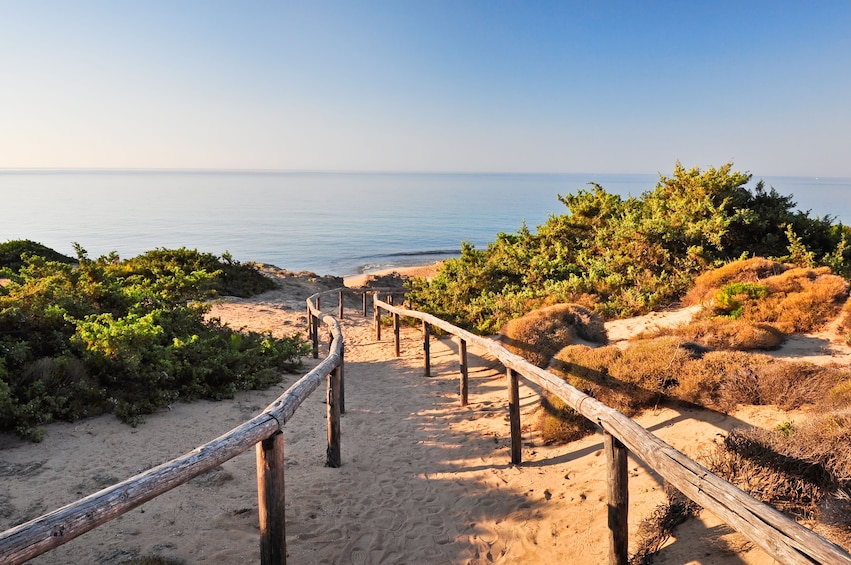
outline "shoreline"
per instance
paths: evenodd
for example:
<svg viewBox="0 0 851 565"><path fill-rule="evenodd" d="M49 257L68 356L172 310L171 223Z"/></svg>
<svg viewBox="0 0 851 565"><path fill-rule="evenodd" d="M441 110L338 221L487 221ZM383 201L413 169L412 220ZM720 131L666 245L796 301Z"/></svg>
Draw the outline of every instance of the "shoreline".
<svg viewBox="0 0 851 565"><path fill-rule="evenodd" d="M397 274L402 277L430 279L437 273L443 262L442 260L433 263L421 265L401 267L392 267L368 273L346 275L342 277L345 287L354 288L365 286L370 279L374 277L377 278Z"/></svg>

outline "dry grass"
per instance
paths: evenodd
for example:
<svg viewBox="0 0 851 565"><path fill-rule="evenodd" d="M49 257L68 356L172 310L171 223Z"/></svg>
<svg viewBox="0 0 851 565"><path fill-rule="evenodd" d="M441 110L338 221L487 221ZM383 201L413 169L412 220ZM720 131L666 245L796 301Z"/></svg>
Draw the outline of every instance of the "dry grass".
<svg viewBox="0 0 851 565"><path fill-rule="evenodd" d="M577 341L577 338L596 343L607 343L607 335L602 319L585 307L575 304L559 304L530 312L524 316L510 321L504 325L500 332L503 336L502 341L509 350L525 358L530 362L540 367L546 367L557 352L564 347Z"/></svg>
<svg viewBox="0 0 851 565"><path fill-rule="evenodd" d="M619 380L610 375L609 368L623 353L615 346L596 348L580 345L573 345L562 348L551 362L549 369L576 388L609 406L613 407L628 415L632 415L652 403L653 392L641 389L628 382Z"/></svg>
<svg viewBox="0 0 851 565"><path fill-rule="evenodd" d="M665 337L635 342L624 351L612 346L595 348L579 345L568 346L559 351L550 364L550 369L578 389L627 415L631 415L659 401L676 383L683 366L686 362L700 356L703 351L691 343L672 337Z"/></svg>
<svg viewBox="0 0 851 565"><path fill-rule="evenodd" d="M766 278L781 274L791 266L782 264L766 259L757 257L746 260L732 262L717 269L705 272L696 279L693 287L685 296L682 301L684 305L693 305L711 302L717 290L733 282L757 283Z"/></svg>
<svg viewBox="0 0 851 565"><path fill-rule="evenodd" d="M832 273L828 267L813 268L791 267L759 258L734 262L698 277L694 287L683 301L688 304L700 303L707 306L708 315L727 314L731 312L730 302L734 303L736 316L749 322L768 324L785 333L800 333L816 330L837 316L849 297L849 284L845 279ZM740 283L755 285L766 292L757 294L730 290Z"/></svg>
<svg viewBox="0 0 851 565"><path fill-rule="evenodd" d="M674 528L699 514L701 507L665 482L665 490L667 497L666 503L658 506L649 517L642 521L638 529L638 546L636 552L630 559L630 565L650 565L653 561L653 557L673 534Z"/></svg>
<svg viewBox="0 0 851 565"><path fill-rule="evenodd" d="M768 432L759 429L746 431L734 430L707 458L706 465L713 472L758 499L800 519L811 520L817 517L817 508L823 492L819 484L824 482L825 476L819 466L776 452L767 434L781 435L781 432Z"/></svg>
<svg viewBox="0 0 851 565"><path fill-rule="evenodd" d="M701 358L685 363L679 376L677 386L670 394L689 402L724 412L730 412L740 404L753 405L774 405L787 410L796 409L808 404L815 404L829 396L832 389L851 377L848 371L830 367L822 367L809 363L778 360L765 355L718 351L708 353Z"/></svg>
<svg viewBox="0 0 851 565"><path fill-rule="evenodd" d="M845 304L842 310L840 326L840 330L845 332L846 339L846 343L851 344L851 298Z"/></svg>
<svg viewBox="0 0 851 565"><path fill-rule="evenodd" d="M582 438L594 432L596 427L586 418L566 405L560 398L550 395L546 395L541 397L541 409L538 423L542 441L549 444L555 443L559 444L568 443Z"/></svg>
<svg viewBox="0 0 851 565"><path fill-rule="evenodd" d="M785 337L783 333L769 324L757 323L741 319L710 318L697 320L682 326L671 328L660 328L636 336L640 339L664 336L675 336L687 341L691 341L711 349L745 351L764 350L773 350L780 347Z"/></svg>

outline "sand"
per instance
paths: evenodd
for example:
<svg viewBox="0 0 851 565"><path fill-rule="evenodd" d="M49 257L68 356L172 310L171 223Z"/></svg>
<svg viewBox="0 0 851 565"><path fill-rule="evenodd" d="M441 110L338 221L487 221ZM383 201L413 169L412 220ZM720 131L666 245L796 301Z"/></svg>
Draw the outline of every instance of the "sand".
<svg viewBox="0 0 851 565"><path fill-rule="evenodd" d="M433 340L431 378L423 377L421 335L415 328L403 328L402 357L395 359L390 335L377 343L368 320L354 309L346 311L346 412L342 421L342 468L324 468L325 439L323 394L312 394L285 428L288 562L293 563L375 564L380 563L604 563L606 548L605 460L600 434L563 446L543 445L533 428L539 404L536 390L522 386L523 466L510 465L505 379L498 364L470 349L470 405L459 407L457 347L450 339ZM0 530L30 519L192 449L258 413L299 377L289 374L283 383L265 391L240 393L232 401L177 403L133 429L109 415L72 424L50 424L43 444L33 444L0 434ZM254 450L31 562L47 564L84 563L117 564L134 556L162 555L184 563L259 563ZM767 407L744 407L730 416L672 405L642 414L637 421L691 457L698 457L731 429L747 425L772 426L795 417ZM251 299L224 299L211 312L234 327L287 334L304 329L304 298L314 290L333 287L338 280L282 276L283 288ZM758 564L774 562L704 510L700 518L683 525L658 558L656 563ZM630 532L664 500L663 485L641 462L630 460ZM615 342L649 325L687 319L690 313L681 311L614 323L609 328ZM797 346L793 356L803 359L805 351ZM821 336L834 348L836 336ZM817 355L830 355L822 346Z"/></svg>

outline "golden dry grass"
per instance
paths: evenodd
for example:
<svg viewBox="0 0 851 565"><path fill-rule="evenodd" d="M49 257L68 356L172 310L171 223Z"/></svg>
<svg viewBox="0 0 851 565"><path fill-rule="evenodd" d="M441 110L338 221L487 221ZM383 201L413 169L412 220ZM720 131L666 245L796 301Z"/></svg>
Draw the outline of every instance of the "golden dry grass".
<svg viewBox="0 0 851 565"><path fill-rule="evenodd" d="M596 343L607 343L607 335L602 319L590 310L577 304L559 304L536 310L506 323L500 331L503 342L508 349L540 367L546 367L554 355L565 346L574 343L577 338Z"/></svg>
<svg viewBox="0 0 851 565"><path fill-rule="evenodd" d="M686 325L670 328L661 328L638 335L638 339L665 336L675 336L685 340L694 342L710 349L723 350L752 351L757 350L767 351L779 348L783 342L785 336L780 330L768 324L753 322L748 320L721 318L716 317L696 320Z"/></svg>
<svg viewBox="0 0 851 565"><path fill-rule="evenodd" d="M791 266L781 264L764 258L756 257L750 259L732 262L719 268L703 273L696 279L693 287L685 296L681 302L685 305L693 305L711 302L718 289L732 282L742 282L757 283L766 278L780 274L787 270Z"/></svg>
<svg viewBox="0 0 851 565"><path fill-rule="evenodd" d="M849 282L840 276L832 274L828 267L811 268L793 267L759 258L734 262L700 276L683 301L687 304L703 304L709 317L729 312L721 303L734 299L737 306L736 315L742 320L758 324L769 324L785 334L807 332L817 330L837 316L849 297ZM731 292L736 296L730 296L730 285L736 283L757 284L762 293Z"/></svg>
<svg viewBox="0 0 851 565"><path fill-rule="evenodd" d="M632 415L662 399L677 382L684 363L702 355L702 350L693 344L674 337L664 337L634 342L625 351L613 346L594 348L582 345L566 346L556 355L550 365L550 369L578 389L608 405L628 415Z"/></svg>
<svg viewBox="0 0 851 565"><path fill-rule="evenodd" d="M848 371L830 367L821 367L810 363L782 361L765 355L718 351L706 353L703 357L684 364L678 378L678 385L669 393L682 400L724 412L730 412L740 405L775 405L788 410L819 402L830 394L831 389L851 376Z"/></svg>

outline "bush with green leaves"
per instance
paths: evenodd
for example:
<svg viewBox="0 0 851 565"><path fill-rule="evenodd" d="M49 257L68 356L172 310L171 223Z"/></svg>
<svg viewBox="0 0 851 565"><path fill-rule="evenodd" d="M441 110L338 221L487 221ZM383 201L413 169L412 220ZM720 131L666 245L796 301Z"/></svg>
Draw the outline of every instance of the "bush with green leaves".
<svg viewBox="0 0 851 565"><path fill-rule="evenodd" d="M18 269L5 268L0 274L10 279L0 290L0 430L10 430L30 439L40 438L39 426L55 419L70 421L109 412L134 425L145 415L178 400L229 398L238 390L267 387L281 379L283 371L296 369L309 347L299 335L278 339L267 333L237 332L206 316L205 298L227 294L245 296L276 286L251 265L187 249L159 249L123 262L114 254L93 260L78 246L77 266L26 252Z"/></svg>
<svg viewBox="0 0 851 565"><path fill-rule="evenodd" d="M460 258L447 260L434 278L414 282L409 296L415 306L482 333L492 333L510 319L545 305L569 302L589 307L608 318L636 315L676 303L692 285L698 273L743 257L764 256L809 266L826 265L844 277L851 273L851 230L827 216L822 218L796 211L792 196L782 196L759 181L752 189L746 186L752 175L733 171L731 164L705 170L686 169L677 163L672 177L661 176L654 189L632 198L611 194L598 184L558 198L569 209L566 214L552 216L534 232L523 226L515 233L501 233L483 250L464 243Z"/></svg>

